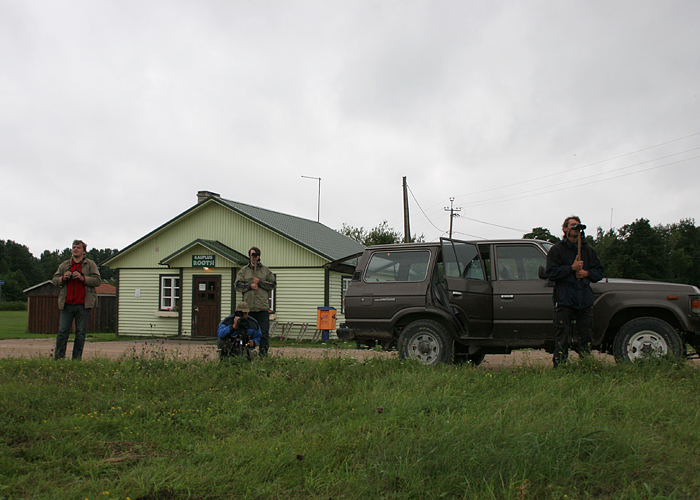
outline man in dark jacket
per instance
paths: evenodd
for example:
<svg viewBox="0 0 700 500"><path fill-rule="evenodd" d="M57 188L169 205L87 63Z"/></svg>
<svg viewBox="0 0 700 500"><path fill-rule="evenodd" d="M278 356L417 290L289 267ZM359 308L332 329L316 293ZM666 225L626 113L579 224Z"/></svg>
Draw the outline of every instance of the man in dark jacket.
<svg viewBox="0 0 700 500"><path fill-rule="evenodd" d="M603 278L604 268L594 250L583 241L583 228L579 216L566 217L562 227L565 237L552 247L547 256L547 278L555 283L553 294L555 310L555 328L556 340L553 361L555 367L568 360L568 350L572 337L572 321L576 321L579 343L579 355L589 355L591 350L593 318L592 311L594 296L590 284L598 281Z"/></svg>
<svg viewBox="0 0 700 500"><path fill-rule="evenodd" d="M259 344L262 335L260 327L257 321L249 315L250 310L249 305L245 302L239 302L236 307L233 314L225 318L220 324L217 331L218 341L218 349L220 358L225 358L239 354L246 354L249 359L255 346ZM237 343L243 340L245 349L244 353L237 353Z"/></svg>

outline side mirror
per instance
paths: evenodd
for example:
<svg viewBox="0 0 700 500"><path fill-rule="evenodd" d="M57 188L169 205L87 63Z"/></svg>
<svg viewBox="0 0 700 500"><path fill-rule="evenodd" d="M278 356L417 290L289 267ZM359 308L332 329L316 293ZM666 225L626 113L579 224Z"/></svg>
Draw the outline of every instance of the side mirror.
<svg viewBox="0 0 700 500"><path fill-rule="evenodd" d="M546 286L549 287L554 287L554 282L548 280L547 279L545 266L539 266L538 271L538 276L540 279L547 280Z"/></svg>

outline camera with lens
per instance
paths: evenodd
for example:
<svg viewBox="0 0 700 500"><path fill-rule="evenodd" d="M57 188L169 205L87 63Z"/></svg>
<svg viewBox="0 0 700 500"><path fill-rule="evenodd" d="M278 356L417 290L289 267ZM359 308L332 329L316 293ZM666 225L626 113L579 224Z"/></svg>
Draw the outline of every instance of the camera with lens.
<svg viewBox="0 0 700 500"><path fill-rule="evenodd" d="M236 332L243 332L247 337L247 332L249 325L248 319L244 317L244 313L240 311L235 311L235 316L239 318L237 325Z"/></svg>

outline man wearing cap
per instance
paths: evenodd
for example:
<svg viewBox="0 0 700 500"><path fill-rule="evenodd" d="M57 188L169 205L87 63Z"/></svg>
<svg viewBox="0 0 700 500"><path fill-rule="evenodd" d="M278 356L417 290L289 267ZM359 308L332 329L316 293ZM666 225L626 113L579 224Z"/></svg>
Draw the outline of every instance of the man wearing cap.
<svg viewBox="0 0 700 500"><path fill-rule="evenodd" d="M546 271L547 278L555 283L553 293L555 312L554 326L556 338L553 359L554 368L568 360L568 350L572 337L572 322L576 321L579 343L578 353L582 356L590 355L591 349L593 320L592 311L594 296L590 284L597 282L603 277L604 269L596 253L584 240L583 230L587 227L581 224L579 216L570 216L565 219L562 228L565 237L553 246L548 253Z"/></svg>
<svg viewBox="0 0 700 500"><path fill-rule="evenodd" d="M250 316L256 320L260 327L262 334L259 347L260 355L265 357L269 348L269 314L270 306L269 299L272 291L276 286L276 278L270 270L260 262L261 250L255 246L249 249L250 263L242 268L237 274L235 282L235 288L242 293L243 299L250 307Z"/></svg>
<svg viewBox="0 0 700 500"><path fill-rule="evenodd" d="M71 326L75 320L75 340L73 346L72 359L81 360L91 308L96 307L97 298L96 289L102 282L98 267L93 261L85 257L87 250L85 242L81 240L73 240L71 252L72 258L61 263L53 276L52 283L59 288L58 305L60 310L59 325L54 354L55 359L64 359Z"/></svg>
<svg viewBox="0 0 700 500"><path fill-rule="evenodd" d="M235 341L242 337L246 341L246 347L249 351L259 344L262 334L259 325L255 319L249 316L250 308L246 302L239 302L236 306L234 313L225 318L220 324L217 333L218 339L218 348L221 358L228 357L235 354Z"/></svg>

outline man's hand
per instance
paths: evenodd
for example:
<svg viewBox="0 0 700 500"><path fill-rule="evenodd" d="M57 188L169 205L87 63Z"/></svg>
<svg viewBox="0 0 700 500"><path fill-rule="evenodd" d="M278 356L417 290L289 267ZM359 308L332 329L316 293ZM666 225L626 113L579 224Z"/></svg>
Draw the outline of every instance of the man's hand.
<svg viewBox="0 0 700 500"><path fill-rule="evenodd" d="M236 330L237 328L240 317L239 316L235 316L237 317L234 317L233 323L231 327L232 330Z"/></svg>
<svg viewBox="0 0 700 500"><path fill-rule="evenodd" d="M260 280L258 277L254 277L253 280L252 284L250 285L252 290L258 290L259 285L258 284Z"/></svg>
<svg viewBox="0 0 700 500"><path fill-rule="evenodd" d="M62 277L63 281L67 281L70 280L72 276L72 272L69 270L67 270L63 275Z"/></svg>
<svg viewBox="0 0 700 500"><path fill-rule="evenodd" d="M584 265L583 261L579 260L579 257L577 256L573 264L572 265L572 270L575 272L581 271L583 269L583 265Z"/></svg>
<svg viewBox="0 0 700 500"><path fill-rule="evenodd" d="M573 264L572 263L572 268L575 273L577 279L581 279L586 277L590 274L589 273L588 271L583 269L583 265L584 265L583 261L579 260L579 257L577 256Z"/></svg>
<svg viewBox="0 0 700 500"><path fill-rule="evenodd" d="M253 340L249 340L248 345L249 346L247 347L254 348L255 344Z"/></svg>

